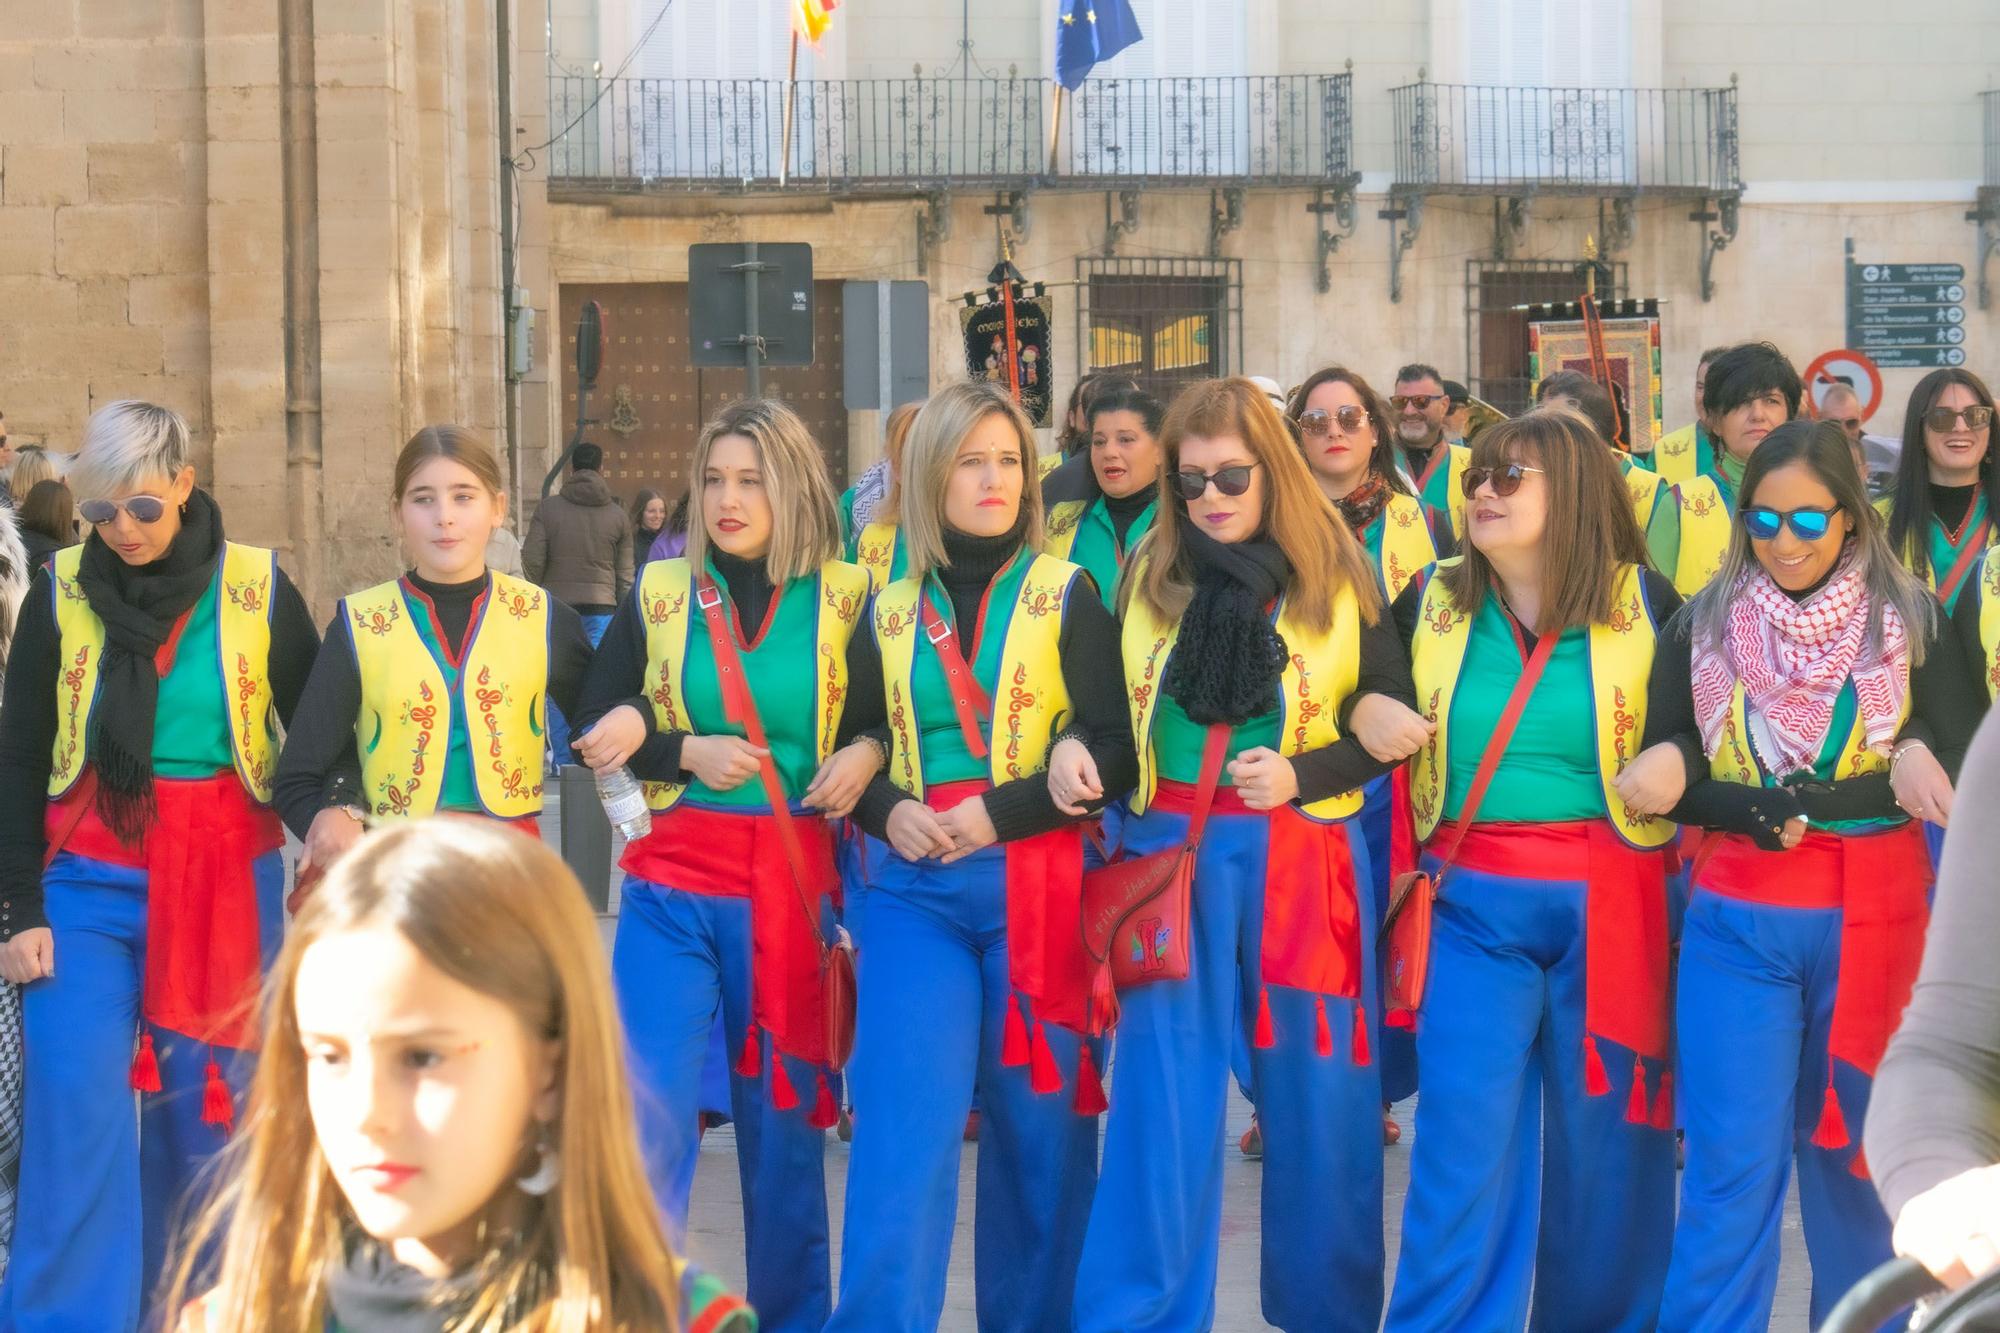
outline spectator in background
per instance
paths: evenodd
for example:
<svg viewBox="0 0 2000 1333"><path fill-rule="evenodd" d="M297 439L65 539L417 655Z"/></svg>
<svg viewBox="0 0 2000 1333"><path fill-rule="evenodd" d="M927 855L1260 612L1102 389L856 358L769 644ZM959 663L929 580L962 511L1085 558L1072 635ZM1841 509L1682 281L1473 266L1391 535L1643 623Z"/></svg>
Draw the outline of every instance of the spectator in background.
<svg viewBox="0 0 2000 1333"><path fill-rule="evenodd" d="M1060 464L1042 472L1042 492L1044 504L1051 507L1065 501L1094 499L1099 494L1090 459L1091 423L1099 400L1114 393L1138 390L1137 381L1129 375L1095 371L1080 382L1072 396L1061 437L1064 455Z"/></svg>
<svg viewBox="0 0 2000 1333"><path fill-rule="evenodd" d="M1450 512L1455 537L1463 537L1465 498L1459 487L1459 478L1470 456L1468 448L1449 444L1445 437L1445 420L1450 406L1443 378L1434 366L1414 362L1401 368L1396 375L1394 393L1389 402L1396 435L1399 464L1412 490L1427 506Z"/></svg>
<svg viewBox="0 0 2000 1333"><path fill-rule="evenodd" d="M7 480L9 489L18 504L41 481L61 478L62 474L53 457L43 448L36 446L25 446L14 451L12 468Z"/></svg>
<svg viewBox="0 0 2000 1333"><path fill-rule="evenodd" d="M1638 456L1641 465L1657 471L1670 485L1681 485L1715 469L1715 446L1708 422L1708 413L1705 403L1705 383L1710 366L1731 349L1726 345L1703 350L1698 361L1693 384L1694 422L1665 435L1651 454Z"/></svg>
<svg viewBox="0 0 2000 1333"><path fill-rule="evenodd" d="M20 500L16 514L29 570L37 569L56 551L74 544L77 540L74 497L66 483L55 479L45 479L35 483Z"/></svg>
<svg viewBox="0 0 2000 1333"><path fill-rule="evenodd" d="M1670 488L1662 479L1638 465L1631 455L1615 444L1623 430L1623 417L1612 393L1581 372L1564 369L1544 379L1536 390L1537 407L1561 406L1578 413L1590 422L1595 433L1610 447L1634 506L1635 518L1646 537L1649 559L1655 569L1671 578L1675 576L1679 560L1680 516Z"/></svg>
<svg viewBox="0 0 2000 1333"><path fill-rule="evenodd" d="M650 489L641 489L629 508L633 532L633 547L636 572L652 559L652 548L666 526L669 510L668 502L662 494Z"/></svg>
<svg viewBox="0 0 2000 1333"><path fill-rule="evenodd" d="M15 458L15 452L11 444L4 413L0 413L0 505L11 508L14 502L13 497L7 478Z"/></svg>
<svg viewBox="0 0 2000 1333"><path fill-rule="evenodd" d="M1466 446L1471 416L1471 402L1469 388L1458 381L1446 380L1443 385L1447 400L1447 410L1444 423L1444 435L1447 445Z"/></svg>
<svg viewBox="0 0 2000 1333"><path fill-rule="evenodd" d="M669 512L662 529L653 542L646 555L647 562L678 557L686 551L691 491L685 491Z"/></svg>
<svg viewBox="0 0 2000 1333"><path fill-rule="evenodd" d="M851 548L862 530L876 522L892 523L901 449L911 423L922 404L920 400L899 405L890 412L884 421L881 457L863 472L839 498L836 506L844 545Z"/></svg>
<svg viewBox="0 0 2000 1333"><path fill-rule="evenodd" d="M544 499L534 516L523 550L524 575L575 610L593 647L601 639L619 602L630 591L634 576L633 525L602 476L603 449L592 443L581 443L572 451L571 474L560 493ZM553 703L549 710L549 742L558 766L570 762L569 728Z"/></svg>
<svg viewBox="0 0 2000 1333"><path fill-rule="evenodd" d="M1900 457L1900 443L1867 434L1865 430L1865 415L1859 394L1845 381L1835 383L1822 394L1814 414L1819 418L1834 421L1848 435L1857 466L1872 496L1881 496L1891 487Z"/></svg>

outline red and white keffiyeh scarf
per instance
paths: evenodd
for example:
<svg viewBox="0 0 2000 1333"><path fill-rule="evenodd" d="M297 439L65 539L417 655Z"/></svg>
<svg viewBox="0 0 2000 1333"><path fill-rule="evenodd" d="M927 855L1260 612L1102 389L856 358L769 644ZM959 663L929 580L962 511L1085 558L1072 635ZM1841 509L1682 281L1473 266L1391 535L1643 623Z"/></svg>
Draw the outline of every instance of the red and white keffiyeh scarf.
<svg viewBox="0 0 2000 1333"><path fill-rule="evenodd" d="M1896 736L1908 687L1909 655L1906 628L1895 606L1882 607L1882 644L1879 652L1871 643L1868 628L1870 605L1862 570L1851 558L1818 592L1803 602L1794 602L1760 567L1743 575L1733 591L1720 650L1705 640L1696 642L1692 666L1693 700L1705 751L1712 758L1718 750L1735 683L1743 684L1748 711L1761 718L1778 776L1813 767L1824 744L1839 693L1849 678L1853 678L1865 739L1870 748L1885 751Z"/></svg>

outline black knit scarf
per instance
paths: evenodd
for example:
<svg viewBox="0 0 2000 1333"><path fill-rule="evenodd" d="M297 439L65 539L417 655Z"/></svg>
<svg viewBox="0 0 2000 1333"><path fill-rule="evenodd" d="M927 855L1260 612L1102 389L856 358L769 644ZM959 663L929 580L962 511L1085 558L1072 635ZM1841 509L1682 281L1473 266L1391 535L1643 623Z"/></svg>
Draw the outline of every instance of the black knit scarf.
<svg viewBox="0 0 2000 1333"><path fill-rule="evenodd" d="M1182 619L1179 641L1163 676L1162 687L1197 725L1224 723L1234 726L1272 710L1277 700L1277 688L1288 650L1265 611L1283 589L1291 568L1277 544L1264 538L1224 544L1197 529L1183 509L1177 516L1180 539L1194 566L1195 590Z"/></svg>
<svg viewBox="0 0 2000 1333"><path fill-rule="evenodd" d="M175 622L197 602L212 583L224 542L220 511L206 492L196 489L185 506L181 529L163 557L142 567L129 565L94 531L86 541L80 559L79 580L90 608L106 626L106 644L99 671L99 693L87 742L87 756L97 775L96 809L104 822L124 843L137 844L155 810L152 756L160 679L154 656L172 633Z"/></svg>

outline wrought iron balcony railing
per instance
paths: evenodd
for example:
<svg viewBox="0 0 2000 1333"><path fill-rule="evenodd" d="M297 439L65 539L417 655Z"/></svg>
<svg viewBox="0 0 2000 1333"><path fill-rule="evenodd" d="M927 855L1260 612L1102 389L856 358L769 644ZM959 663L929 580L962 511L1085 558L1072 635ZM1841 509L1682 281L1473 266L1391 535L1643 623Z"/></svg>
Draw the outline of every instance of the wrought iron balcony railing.
<svg viewBox="0 0 2000 1333"><path fill-rule="evenodd" d="M1605 89L1446 85L1425 82L1391 89L1396 129L1395 190L1406 193L1512 194L1558 193L1612 196L1641 193L1712 197L1740 193L1736 89Z"/></svg>
<svg viewBox="0 0 2000 1333"><path fill-rule="evenodd" d="M783 190L848 194L907 194L962 187L1130 188L1145 184L1336 187L1351 185L1351 77L1343 74L1090 80L1066 99L1054 171L1048 162L1052 83L1044 79L921 78L798 82L793 135ZM776 192L778 184L786 85L780 80L599 78L556 74L550 80L550 124L566 128L549 150L549 177L558 188L632 192Z"/></svg>

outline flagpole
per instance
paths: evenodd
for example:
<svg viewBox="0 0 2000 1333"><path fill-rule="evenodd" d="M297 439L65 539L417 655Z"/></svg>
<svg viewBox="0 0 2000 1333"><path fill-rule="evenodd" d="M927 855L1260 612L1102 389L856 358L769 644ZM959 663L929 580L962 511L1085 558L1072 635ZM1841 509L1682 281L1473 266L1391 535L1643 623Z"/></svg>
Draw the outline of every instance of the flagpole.
<svg viewBox="0 0 2000 1333"><path fill-rule="evenodd" d="M789 63L783 117L779 180L780 188L785 188L788 179L789 157L793 133L794 105L799 49L799 34L795 26L791 33Z"/></svg>
<svg viewBox="0 0 2000 1333"><path fill-rule="evenodd" d="M1061 131L1062 116L1066 89L1059 81L1055 86L1053 98L1053 108L1048 155L1048 175L1056 175L1058 145Z"/></svg>

